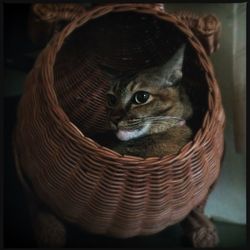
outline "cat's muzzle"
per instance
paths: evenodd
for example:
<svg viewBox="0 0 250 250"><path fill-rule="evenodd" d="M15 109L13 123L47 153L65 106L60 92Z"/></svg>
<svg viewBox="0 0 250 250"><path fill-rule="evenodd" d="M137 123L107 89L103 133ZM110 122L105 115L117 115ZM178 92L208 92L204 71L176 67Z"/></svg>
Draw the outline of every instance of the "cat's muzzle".
<svg viewBox="0 0 250 250"><path fill-rule="evenodd" d="M116 130L116 135L118 139L122 141L126 141L140 137L146 134L147 134L148 130L150 129L151 123L140 124L140 126L121 126L121 124L119 123Z"/></svg>

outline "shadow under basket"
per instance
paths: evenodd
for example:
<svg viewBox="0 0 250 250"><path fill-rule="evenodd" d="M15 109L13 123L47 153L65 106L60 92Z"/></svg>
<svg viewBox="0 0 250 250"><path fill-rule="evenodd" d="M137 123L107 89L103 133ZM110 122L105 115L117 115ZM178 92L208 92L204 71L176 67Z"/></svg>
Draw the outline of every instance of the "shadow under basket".
<svg viewBox="0 0 250 250"><path fill-rule="evenodd" d="M18 107L18 120L14 137L14 145L17 169L24 186L33 193L56 214L63 219L78 225L86 231L123 238L157 233L167 227L181 221L207 197L210 188L218 178L223 150L223 134L225 117L221 102L221 97L210 60L200 42L187 25L175 15L143 5L115 4L111 6L102 7L80 14L55 35L39 56L32 70L28 75L23 95ZM142 158L128 155L123 156L107 148L97 141L94 136L107 132L105 102L105 95L109 87L108 76L99 68L100 64L112 67L121 71L139 70L159 64L167 60L183 42L187 44L184 66L184 75L187 79L186 88L195 109L193 118L189 121L195 132L191 142L185 145L177 155L168 155L161 157Z"/></svg>

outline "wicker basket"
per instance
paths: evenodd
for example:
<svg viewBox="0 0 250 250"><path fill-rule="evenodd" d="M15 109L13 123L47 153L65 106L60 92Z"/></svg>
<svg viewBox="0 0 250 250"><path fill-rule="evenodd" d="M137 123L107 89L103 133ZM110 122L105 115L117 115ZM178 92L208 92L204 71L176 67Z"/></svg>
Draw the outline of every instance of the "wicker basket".
<svg viewBox="0 0 250 250"><path fill-rule="evenodd" d="M32 70L28 75L23 96L20 102L18 112L18 120L15 132L14 143L17 169L23 184L55 213L66 221L74 223L90 232L124 238L139 235L153 234L184 219L189 213L205 199L212 185L218 177L223 149L224 112L222 107L220 94L211 63L204 48L192 30L193 23L178 15L170 14L152 6L152 4L111 4L84 11L78 11L74 18L59 32L53 38L39 56ZM191 59L185 72L193 77L193 91L189 91L199 108L199 123L192 141L185 145L178 155L167 155L161 158L153 157L144 159L127 155L123 156L97 143L91 136L92 132L105 132L105 93L108 88L108 79L98 66L100 62L107 65L112 65L120 70L138 69L159 63L171 54L170 45L175 43L178 47L184 40L187 42ZM145 32L140 33L144 24Z"/></svg>

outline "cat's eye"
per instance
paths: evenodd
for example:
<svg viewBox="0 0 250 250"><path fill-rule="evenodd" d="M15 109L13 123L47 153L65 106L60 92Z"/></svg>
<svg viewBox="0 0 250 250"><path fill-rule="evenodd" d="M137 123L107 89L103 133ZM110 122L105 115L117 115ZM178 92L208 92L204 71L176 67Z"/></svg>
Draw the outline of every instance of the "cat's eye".
<svg viewBox="0 0 250 250"><path fill-rule="evenodd" d="M135 93L132 99L132 103L137 104L142 104L146 103L149 99L150 95L148 92L144 91L139 91Z"/></svg>
<svg viewBox="0 0 250 250"><path fill-rule="evenodd" d="M112 94L107 94L107 102L108 106L112 107L116 105L117 101L117 98Z"/></svg>

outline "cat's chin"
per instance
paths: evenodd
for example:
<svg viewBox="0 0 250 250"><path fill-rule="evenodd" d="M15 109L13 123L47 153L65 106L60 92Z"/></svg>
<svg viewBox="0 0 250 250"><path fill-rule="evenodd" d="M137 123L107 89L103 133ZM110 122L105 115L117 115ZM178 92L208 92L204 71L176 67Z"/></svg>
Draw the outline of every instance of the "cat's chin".
<svg viewBox="0 0 250 250"><path fill-rule="evenodd" d="M150 127L150 125L149 123L142 127L143 128L133 130L119 129L116 134L117 138L122 141L127 141L133 139L135 139L144 135L147 133Z"/></svg>

